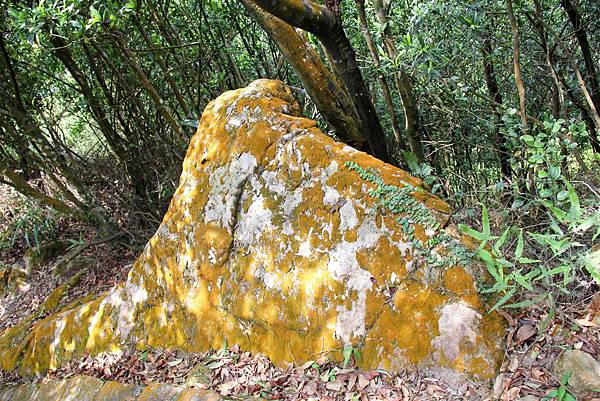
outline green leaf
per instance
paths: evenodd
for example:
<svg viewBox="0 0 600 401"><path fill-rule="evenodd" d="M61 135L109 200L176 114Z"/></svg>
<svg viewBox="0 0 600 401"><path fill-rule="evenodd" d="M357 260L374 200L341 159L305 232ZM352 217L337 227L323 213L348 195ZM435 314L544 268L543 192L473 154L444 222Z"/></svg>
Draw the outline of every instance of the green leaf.
<svg viewBox="0 0 600 401"><path fill-rule="evenodd" d="M543 294L543 295L535 297L536 298L524 301L522 301L517 303L513 303L504 305L504 308L522 309L530 306L539 304L546 296L546 294Z"/></svg>
<svg viewBox="0 0 600 401"><path fill-rule="evenodd" d="M485 265L487 269L497 282L503 281L503 275L501 269L497 269L493 258L491 254L486 250L479 250L478 255Z"/></svg>
<svg viewBox="0 0 600 401"><path fill-rule="evenodd" d="M501 254L501 248L504 244L505 243L508 236L509 230L510 232L511 227L508 227L499 238L494 245L494 250L495 250L497 254Z"/></svg>
<svg viewBox="0 0 600 401"><path fill-rule="evenodd" d="M523 206L525 202L521 199L517 199L512 203L511 208L511 210L516 210Z"/></svg>
<svg viewBox="0 0 600 401"><path fill-rule="evenodd" d="M11 7L9 7L8 10L9 13L13 19L17 20L20 18L21 14L21 12L20 12L15 9Z"/></svg>
<svg viewBox="0 0 600 401"><path fill-rule="evenodd" d="M524 246L523 231L524 230L520 229L518 235L517 240L517 244L515 252L515 257L517 260L521 258Z"/></svg>
<svg viewBox="0 0 600 401"><path fill-rule="evenodd" d="M565 224L570 221L569 219L569 215L565 212L551 203L547 201L543 200L544 201L540 201L541 204L551 210L555 216L561 223Z"/></svg>
<svg viewBox="0 0 600 401"><path fill-rule="evenodd" d="M501 307L513 296L514 296L516 292L516 288L511 288L506 294L497 301L491 309L490 312L492 312Z"/></svg>
<svg viewBox="0 0 600 401"><path fill-rule="evenodd" d="M571 370L567 370L569 371L565 372L561 379L561 385L566 386L568 383L572 373Z"/></svg>
<svg viewBox="0 0 600 401"><path fill-rule="evenodd" d="M566 387L562 386L560 386L558 390L556 398L557 398L557 401L563 401L564 397L566 393Z"/></svg>
<svg viewBox="0 0 600 401"><path fill-rule="evenodd" d="M522 264L528 264L539 263L540 261L541 260L526 258L528 257L520 257L522 258L518 258L518 262Z"/></svg>
<svg viewBox="0 0 600 401"><path fill-rule="evenodd" d="M564 235L564 233L553 217L553 216L549 214L549 218L551 222L550 225L550 227L555 234L562 236Z"/></svg>
<svg viewBox="0 0 600 401"><path fill-rule="evenodd" d="M539 154L533 154L535 155L530 156L528 160L530 163L535 164L541 164L544 160L543 156Z"/></svg>
<svg viewBox="0 0 600 401"><path fill-rule="evenodd" d="M482 242L485 238L484 234L477 231L463 224L459 224L459 230L465 234L466 234Z"/></svg>
<svg viewBox="0 0 600 401"><path fill-rule="evenodd" d="M555 122L553 125L552 129L552 133L556 133L560 131L562 124L559 122Z"/></svg>
<svg viewBox="0 0 600 401"><path fill-rule="evenodd" d="M571 222L577 221L581 215L581 210L579 198L574 188L570 182L565 180L565 184L568 190L568 196L571 204L569 214L571 218Z"/></svg>
<svg viewBox="0 0 600 401"><path fill-rule="evenodd" d="M525 134L527 135L523 135L519 138L524 142L529 146L532 146L535 140L531 135Z"/></svg>
<svg viewBox="0 0 600 401"><path fill-rule="evenodd" d="M541 275L533 279L533 281L537 281L548 277L552 277L561 274L567 273L573 268L569 265L561 265L561 266L548 270L544 271Z"/></svg>
<svg viewBox="0 0 600 401"><path fill-rule="evenodd" d="M98 10L92 5L91 4L89 8L91 17L93 18L95 22L97 22L101 21L101 16Z"/></svg>
<svg viewBox="0 0 600 401"><path fill-rule="evenodd" d="M562 201L566 199L567 199L568 195L568 191L562 190L557 195L557 199L558 201Z"/></svg>
<svg viewBox="0 0 600 401"><path fill-rule="evenodd" d="M530 291L533 291L533 286L521 275L519 271L515 271L513 274L513 277L517 283L518 283L523 287Z"/></svg>
<svg viewBox="0 0 600 401"><path fill-rule="evenodd" d="M357 363L361 363L362 358L359 350L356 346L355 348L354 346L353 351L354 358Z"/></svg>
<svg viewBox="0 0 600 401"><path fill-rule="evenodd" d="M556 179L560 177L560 175L561 171L559 166L551 165L548 171L551 178L556 180Z"/></svg>
<svg viewBox="0 0 600 401"><path fill-rule="evenodd" d="M580 232L580 231L584 232L586 231L593 226L598 225L600 225L600 222L599 213L595 213L587 218L587 219L583 220L580 225L579 225L573 230L576 232Z"/></svg>
<svg viewBox="0 0 600 401"><path fill-rule="evenodd" d="M350 345L346 345L348 346L344 346L343 351L343 367L346 367L348 364L352 356L354 347Z"/></svg>
<svg viewBox="0 0 600 401"><path fill-rule="evenodd" d="M591 276L596 282L596 283L600 285L600 250L596 250L598 251L591 252L585 255L581 258L581 262L583 266Z"/></svg>

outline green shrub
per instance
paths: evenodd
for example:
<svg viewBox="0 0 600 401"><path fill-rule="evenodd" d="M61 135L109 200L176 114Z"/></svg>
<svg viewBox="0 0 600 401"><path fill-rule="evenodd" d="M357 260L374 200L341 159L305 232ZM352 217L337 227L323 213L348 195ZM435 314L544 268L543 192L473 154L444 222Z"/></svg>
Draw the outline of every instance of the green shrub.
<svg viewBox="0 0 600 401"><path fill-rule="evenodd" d="M24 203L20 216L11 224L8 231L12 233L12 237L10 242L10 246L14 246L17 240L22 240L29 247L38 246L45 241L56 238L58 231L57 221L59 217L57 212L51 209L47 210L29 201Z"/></svg>
<svg viewBox="0 0 600 401"><path fill-rule="evenodd" d="M501 307L522 307L535 303L548 296L553 296L556 291L568 295L577 279L590 280L600 284L600 255L598 251L594 251L592 245L600 235L600 211L597 207L597 199L582 201L570 182L563 180L567 196L544 199L534 199L527 204L523 203L517 208L517 212L526 209L538 208L544 213L540 223L531 227L507 226L499 236L492 235L487 209L483 206L482 221L482 230L478 231L464 225L459 226L463 232L482 242L477 251L478 258L482 260L494 280L493 286L483 289L483 293L492 293L503 294L491 310ZM509 304L508 301L525 291L535 295L534 299Z"/></svg>

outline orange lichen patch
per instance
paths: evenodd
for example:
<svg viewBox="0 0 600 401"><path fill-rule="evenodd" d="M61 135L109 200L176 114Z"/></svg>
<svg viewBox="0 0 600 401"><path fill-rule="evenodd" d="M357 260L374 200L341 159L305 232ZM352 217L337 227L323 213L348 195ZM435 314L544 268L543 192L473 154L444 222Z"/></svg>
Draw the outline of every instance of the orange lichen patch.
<svg viewBox="0 0 600 401"><path fill-rule="evenodd" d="M1 368L34 373L58 366L73 357L118 349L129 342L142 347L175 347L194 352L235 344L253 352L263 352L276 363L292 362L301 363L326 354L339 359L343 345L363 346L363 367L398 369L404 367L445 368L476 377L491 377L499 359L494 353L503 331L498 315L485 315L471 275L481 267L449 269L442 277L443 269L427 265L392 213L377 211L376 200L367 191L374 187L344 165L348 160L378 171L385 183L398 186L409 185L424 188L421 181L398 169L324 136L312 121L299 117L299 108L288 89L282 82L260 80L243 89L227 92L206 107L196 135L190 141L179 186L162 223L134 265L126 281L94 301L73 306L34 324L29 332L29 323L0 336ZM449 211L445 203L424 190L412 194L444 225ZM423 242L436 234L415 224L415 238Z"/></svg>
<svg viewBox="0 0 600 401"><path fill-rule="evenodd" d="M455 266L448 269L444 272L443 279L443 286L448 290L457 295L462 295L475 293L476 291L472 276L469 275L465 270L465 269L459 266Z"/></svg>
<svg viewBox="0 0 600 401"><path fill-rule="evenodd" d="M394 301L394 307L398 317L397 320L403 321L398 329L402 332L397 335L397 339L399 347L405 350L405 355L408 360L413 363L417 363L425 358L431 351L431 339L438 334L437 322L439 317L438 308L447 301L447 297L434 291L430 287L424 286L415 282L409 282L398 289ZM420 338L414 338L417 333Z"/></svg>
<svg viewBox="0 0 600 401"><path fill-rule="evenodd" d="M480 350L486 350L490 353L486 355L481 355L473 359L467 371L472 372L474 376L485 380L489 380L493 378L500 367L503 356L503 348L501 343L506 334L506 326L504 322L497 313L487 313L483 315L480 326L480 333L478 338Z"/></svg>
<svg viewBox="0 0 600 401"><path fill-rule="evenodd" d="M80 280L83 274L83 271L80 271L64 283L53 290L43 303L41 309L44 312L50 312L54 310L58 306L60 302L66 294L68 290L77 284Z"/></svg>
<svg viewBox="0 0 600 401"><path fill-rule="evenodd" d="M432 341L439 334L437 323L439 316L438 308L446 302L448 298L418 283L410 283L402 286L398 289L392 305L381 308L380 314L367 335L363 352L364 366L369 367L375 366L395 370L412 366L421 366L423 362L432 357L433 350Z"/></svg>
<svg viewBox="0 0 600 401"><path fill-rule="evenodd" d="M477 309L482 309L482 303L476 290L474 278L461 266L454 266L445 270L442 277L442 287L468 304Z"/></svg>
<svg viewBox="0 0 600 401"><path fill-rule="evenodd" d="M381 286L396 284L391 282L391 274L394 273L399 280L405 277L407 273L405 262L406 260L400 249L392 244L389 239L385 237L381 237L374 249L363 250L357 253L357 259L359 264L364 268L368 269L373 276L377 284Z"/></svg>
<svg viewBox="0 0 600 401"><path fill-rule="evenodd" d="M14 370L24 349L25 349L29 335L29 329L34 317L29 317L18 324L4 331L0 337L0 369L8 371Z"/></svg>

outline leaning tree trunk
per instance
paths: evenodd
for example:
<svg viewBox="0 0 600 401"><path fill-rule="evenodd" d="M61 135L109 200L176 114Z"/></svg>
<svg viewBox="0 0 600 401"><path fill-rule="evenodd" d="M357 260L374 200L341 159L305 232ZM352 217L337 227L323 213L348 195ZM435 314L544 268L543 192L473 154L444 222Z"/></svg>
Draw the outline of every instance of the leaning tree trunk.
<svg viewBox="0 0 600 401"><path fill-rule="evenodd" d="M364 0L355 0L358 11L359 23L362 35L366 43L376 68L378 70L377 75L382 89L384 101L389 114L392 128L397 145L402 150L406 149L403 142L402 143L401 132L398 123L396 112L387 80L381 69L381 61L379 55L369 28L366 16Z"/></svg>
<svg viewBox="0 0 600 401"><path fill-rule="evenodd" d="M329 69L325 65L316 51L301 33L285 22L265 12L250 0L241 0L247 11L267 33L277 45L284 57L290 64L301 81L308 94L328 124L333 128L340 139L358 148L363 148L365 141L365 137L361 131L350 97L344 89L340 87Z"/></svg>
<svg viewBox="0 0 600 401"><path fill-rule="evenodd" d="M339 0L331 0L327 2L332 4L332 9L328 8L310 0L253 0L259 7L289 24L312 33L317 37L333 61L333 68L346 87L360 121L362 132L366 137L372 154L384 161L391 162L387 149L385 135L356 60L355 53L343 29L339 12Z"/></svg>
<svg viewBox="0 0 600 401"><path fill-rule="evenodd" d="M63 213L76 217L81 220L83 215L79 210L73 208L61 200L47 196L34 188L15 171L5 164L0 159L0 176L5 176L8 181L3 182L13 187L18 192L27 197L38 200L42 204Z"/></svg>
<svg viewBox="0 0 600 401"><path fill-rule="evenodd" d="M571 0L561 0L561 4L567 14L583 57L585 68L585 78L578 76L578 81L585 95L596 123L595 132L590 132L590 142L595 152L600 153L600 143L598 136L600 133L600 126L597 118L600 111L600 87L598 75L597 75L591 49L586 31L582 24L581 17L575 5ZM582 75L577 72L576 62L573 60L574 69L577 75ZM586 79L589 84L591 90L588 91L585 83Z"/></svg>

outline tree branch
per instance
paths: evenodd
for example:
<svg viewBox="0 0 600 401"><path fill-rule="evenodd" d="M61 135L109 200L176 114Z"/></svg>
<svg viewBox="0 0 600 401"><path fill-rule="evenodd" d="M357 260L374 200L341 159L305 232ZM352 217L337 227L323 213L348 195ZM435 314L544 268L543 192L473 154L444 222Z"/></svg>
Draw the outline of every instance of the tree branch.
<svg viewBox="0 0 600 401"><path fill-rule="evenodd" d="M253 0L260 8L294 26L319 36L329 35L337 22L337 18L327 7L317 4L310 0Z"/></svg>

